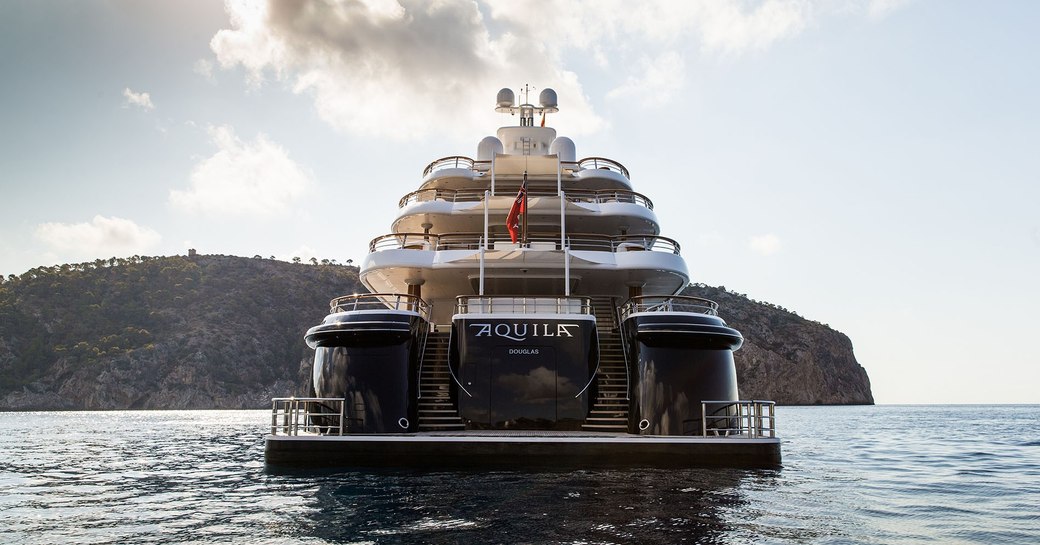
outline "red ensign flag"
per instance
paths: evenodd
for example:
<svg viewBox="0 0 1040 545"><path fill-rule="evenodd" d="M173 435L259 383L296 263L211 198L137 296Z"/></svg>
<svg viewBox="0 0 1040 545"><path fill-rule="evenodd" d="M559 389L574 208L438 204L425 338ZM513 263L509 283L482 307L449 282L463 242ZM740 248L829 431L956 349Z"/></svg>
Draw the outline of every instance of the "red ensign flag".
<svg viewBox="0 0 1040 545"><path fill-rule="evenodd" d="M512 205L506 219L506 226L510 234L511 242L516 243L519 237L520 225L519 218L520 214L526 213L526 186L527 180L525 179L522 184L517 196Z"/></svg>

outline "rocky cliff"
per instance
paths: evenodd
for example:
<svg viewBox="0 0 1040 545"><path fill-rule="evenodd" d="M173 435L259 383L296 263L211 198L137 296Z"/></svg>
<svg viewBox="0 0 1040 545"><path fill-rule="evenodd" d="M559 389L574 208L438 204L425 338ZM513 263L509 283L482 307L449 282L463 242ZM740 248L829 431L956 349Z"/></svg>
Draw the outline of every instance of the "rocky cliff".
<svg viewBox="0 0 1040 545"><path fill-rule="evenodd" d="M303 332L323 318L331 298L364 290L358 281L356 268L328 263L289 263L268 259L218 256L135 258L38 268L0 282L0 410L61 409L148 409L261 408L269 406L271 397L309 394L310 352L302 340ZM742 398L772 399L782 404L872 403L868 378L853 356L851 344L845 335L771 305L755 302L721 288L693 285L687 292L720 302L724 319L743 333L747 341L736 355Z"/></svg>
<svg viewBox="0 0 1040 545"><path fill-rule="evenodd" d="M257 408L269 406L271 396L308 395L311 353L301 338L305 330L323 318L333 297L360 291L356 268L329 264L306 264L225 256L201 256L99 260L94 263L35 269L0 285L0 409L128 409Z"/></svg>
<svg viewBox="0 0 1040 545"><path fill-rule="evenodd" d="M857 362L849 337L825 325L802 318L790 311L767 303L758 302L725 289L695 284L686 289L686 294L706 298L719 303L721 318L744 335L745 342L735 355L741 399L764 399L787 405L826 404L874 404L866 370Z"/></svg>

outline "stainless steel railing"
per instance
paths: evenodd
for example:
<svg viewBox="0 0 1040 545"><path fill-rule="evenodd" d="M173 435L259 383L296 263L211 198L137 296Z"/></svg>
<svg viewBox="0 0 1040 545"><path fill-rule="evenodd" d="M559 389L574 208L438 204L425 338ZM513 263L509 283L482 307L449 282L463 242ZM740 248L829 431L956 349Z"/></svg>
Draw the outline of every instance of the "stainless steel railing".
<svg viewBox="0 0 1040 545"><path fill-rule="evenodd" d="M619 310L621 323L631 314L645 312L687 312L717 316L719 307L716 302L698 297L672 295L674 296L638 296L630 298Z"/></svg>
<svg viewBox="0 0 1040 545"><path fill-rule="evenodd" d="M423 178L438 170L449 168L458 168L480 170L487 170L490 166L490 161L476 161L471 158L463 156L449 156L432 161L423 171ZM609 170L621 174L626 178L630 178L629 171L619 162L610 159L599 157L587 157L576 162L563 162L564 168L595 169Z"/></svg>
<svg viewBox="0 0 1040 545"><path fill-rule="evenodd" d="M743 400L739 401L702 401L701 435L707 437L710 433L715 436L754 438L775 437L775 402L760 400Z"/></svg>
<svg viewBox="0 0 1040 545"><path fill-rule="evenodd" d="M626 178L630 178L628 170L623 165L616 161L610 159L599 157L590 157L579 160L577 165L582 169L597 169L613 171L621 174Z"/></svg>
<svg viewBox="0 0 1040 545"><path fill-rule="evenodd" d="M653 203L649 198L639 193L627 190L579 190L571 189L564 192L567 202L592 204L623 203L636 204L653 210ZM429 188L412 192L399 199L400 208L416 203L434 201L457 202L480 202L484 197L485 189L468 189L458 190L434 188ZM554 197L558 194L556 188L540 188L529 186L528 191L528 197ZM505 184L500 184L496 189L497 195L514 196L519 189L519 185L512 186Z"/></svg>
<svg viewBox="0 0 1040 545"><path fill-rule="evenodd" d="M301 398L272 398L271 435L291 436L304 435L343 435L345 416L345 398Z"/></svg>
<svg viewBox="0 0 1040 545"><path fill-rule="evenodd" d="M330 301L330 313L379 310L377 311L395 310L415 312L424 319L429 320L430 306L426 301L414 295L395 293L372 293L370 294L355 294L338 297Z"/></svg>
<svg viewBox="0 0 1040 545"><path fill-rule="evenodd" d="M653 251L680 254L680 246L678 242L667 237L651 235L627 235L613 236L576 233L565 236L567 246L573 251L604 251L608 252ZM370 253L386 250L408 249L421 250L444 250L461 249L476 250L480 248L483 238L482 233L455 233L438 235L422 233L394 233L377 237L370 242ZM560 235L551 233L530 233L527 238L527 249L536 250L559 250ZM521 249L520 243L512 243L507 234L492 235L487 246L491 249Z"/></svg>
<svg viewBox="0 0 1040 545"><path fill-rule="evenodd" d="M480 162L464 156L449 156L432 161L423 171L424 178L433 172L444 169L450 168L473 169L484 164L490 165L489 161Z"/></svg>
<svg viewBox="0 0 1040 545"><path fill-rule="evenodd" d="M591 299L586 297L488 296L457 296L456 314L488 313L517 314L572 314L589 315L593 314Z"/></svg>

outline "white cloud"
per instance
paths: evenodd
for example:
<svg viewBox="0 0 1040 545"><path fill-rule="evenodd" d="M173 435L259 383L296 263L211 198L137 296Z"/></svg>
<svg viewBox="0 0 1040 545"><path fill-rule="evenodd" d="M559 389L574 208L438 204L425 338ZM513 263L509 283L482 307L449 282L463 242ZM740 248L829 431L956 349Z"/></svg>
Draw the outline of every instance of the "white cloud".
<svg viewBox="0 0 1040 545"><path fill-rule="evenodd" d="M151 100L149 92L134 92L128 87L123 90L123 96L126 98L125 107L135 106L147 111L153 110L155 107Z"/></svg>
<svg viewBox="0 0 1040 545"><path fill-rule="evenodd" d="M816 3L806 0L767 0L749 9L745 9L746 4L733 2L704 1L696 4L698 8L695 15L704 49L728 53L737 53L750 49L760 50L765 49L777 41L797 34L806 28L813 19Z"/></svg>
<svg viewBox="0 0 1040 545"><path fill-rule="evenodd" d="M653 60L645 59L642 63L644 70L640 75L629 78L625 84L608 92L605 98L614 100L619 99L625 99L642 106L657 107L667 104L681 89L684 83L685 75L684 61L678 53L670 51Z"/></svg>
<svg viewBox="0 0 1040 545"><path fill-rule="evenodd" d="M761 255L766 256L772 255L778 253L782 248L782 244L780 238L772 233L763 235L750 237L749 246L751 250Z"/></svg>
<svg viewBox="0 0 1040 545"><path fill-rule="evenodd" d="M508 2L481 0L327 0L323 2L282 2L274 0L226 0L231 26L216 33L209 44L222 68L242 67L257 86L270 76L290 84L294 92L310 95L320 118L340 130L406 140L447 131L469 136L497 121L490 109L497 88L525 84L556 88L563 109L552 119L557 127L574 135L600 130L606 125L587 96L574 66L598 68L612 84L611 98L646 94L660 105L680 94L686 80L686 58L696 55L738 56L748 51L762 51L819 23L823 17L888 12L907 0L763 0L758 2L713 0L647 0L634 9L627 0ZM487 110L472 107L487 103Z"/></svg>
<svg viewBox="0 0 1040 545"><path fill-rule="evenodd" d="M242 142L229 126L210 127L208 132L218 152L196 164L191 174L188 190L171 190L169 200L174 207L193 213L201 213L216 216L277 216L286 214L293 203L306 193L313 184L312 175L291 159L285 149L269 140L261 133L253 142Z"/></svg>
<svg viewBox="0 0 1040 545"><path fill-rule="evenodd" d="M469 135L498 121L492 109L498 88L529 82L543 88L552 86L565 101L565 113L557 114L573 134L599 129L604 122L594 114L574 74L564 69L547 44L532 42L508 32L493 38L476 3L454 1L432 2L406 0L401 3L349 0L316 4L277 2L261 3L233 0L227 4L233 28L219 31L210 43L222 68L245 67L254 83L262 81L267 74L292 83L293 91L310 95L321 118L337 129L400 139L411 139L436 132L454 131ZM472 108L472 104L487 104L487 109Z"/></svg>
<svg viewBox="0 0 1040 545"><path fill-rule="evenodd" d="M193 65L193 72L204 77L205 78L210 81L214 81L213 72L214 66L213 62L207 59L198 59Z"/></svg>
<svg viewBox="0 0 1040 545"><path fill-rule="evenodd" d="M910 3L911 0L870 0L867 9L869 17L874 20L879 20Z"/></svg>
<svg viewBox="0 0 1040 545"><path fill-rule="evenodd" d="M60 223L45 223L36 227L35 237L53 249L76 258L135 254L140 253L158 244L161 240L160 234L149 228L140 226L131 220L121 218L96 215L91 222L70 224Z"/></svg>

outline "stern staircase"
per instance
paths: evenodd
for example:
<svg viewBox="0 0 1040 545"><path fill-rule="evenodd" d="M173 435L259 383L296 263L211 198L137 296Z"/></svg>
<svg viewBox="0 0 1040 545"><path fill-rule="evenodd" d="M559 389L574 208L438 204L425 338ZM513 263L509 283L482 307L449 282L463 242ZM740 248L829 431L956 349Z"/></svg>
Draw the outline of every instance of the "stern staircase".
<svg viewBox="0 0 1040 545"><path fill-rule="evenodd" d="M460 431L466 428L450 398L451 375L448 368L449 350L449 332L431 332L428 336L424 352L419 383L420 396L418 407L418 429L423 432L438 431Z"/></svg>
<svg viewBox="0 0 1040 545"><path fill-rule="evenodd" d="M626 361L620 334L616 320L616 304L612 297L592 297L593 312L596 318L599 341L599 356L600 360L596 386L597 394L592 407L582 427L583 431L592 431L626 433L628 426L628 377L626 371Z"/></svg>

